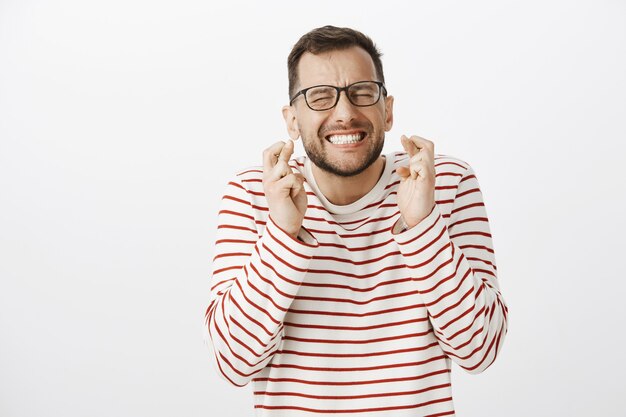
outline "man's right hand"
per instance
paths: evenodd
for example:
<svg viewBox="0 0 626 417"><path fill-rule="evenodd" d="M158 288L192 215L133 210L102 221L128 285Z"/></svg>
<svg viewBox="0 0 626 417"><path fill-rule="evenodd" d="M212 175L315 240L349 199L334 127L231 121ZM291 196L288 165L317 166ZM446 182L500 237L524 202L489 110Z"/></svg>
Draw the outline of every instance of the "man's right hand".
<svg viewBox="0 0 626 417"><path fill-rule="evenodd" d="M274 223L293 237L297 239L307 207L307 197L303 186L304 178L300 173L293 171L288 162L294 150L294 142L290 140L286 143L281 141L274 144L263 152L263 187L269 208L269 212Z"/></svg>

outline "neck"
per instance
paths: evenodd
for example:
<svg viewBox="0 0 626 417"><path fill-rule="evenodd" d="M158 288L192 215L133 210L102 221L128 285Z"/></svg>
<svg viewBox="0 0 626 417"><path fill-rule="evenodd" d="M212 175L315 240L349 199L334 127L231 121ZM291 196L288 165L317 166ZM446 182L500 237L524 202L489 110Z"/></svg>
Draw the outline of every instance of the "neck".
<svg viewBox="0 0 626 417"><path fill-rule="evenodd" d="M383 173L385 166L385 157L381 156L368 168L359 174L348 177L344 177L329 173L320 169L314 164L312 164L312 170L317 186L329 202L336 205L348 205L360 199L373 189Z"/></svg>

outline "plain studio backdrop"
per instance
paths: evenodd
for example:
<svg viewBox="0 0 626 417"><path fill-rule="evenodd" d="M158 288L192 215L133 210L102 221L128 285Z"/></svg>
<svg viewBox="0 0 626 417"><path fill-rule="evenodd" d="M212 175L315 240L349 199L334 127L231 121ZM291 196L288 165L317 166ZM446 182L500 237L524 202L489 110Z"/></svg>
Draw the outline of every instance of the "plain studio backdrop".
<svg viewBox="0 0 626 417"><path fill-rule="evenodd" d="M227 180L239 169L261 163L262 150L288 135L279 109L288 101L286 57L301 34L324 24L357 28L372 37L382 51L388 90L395 98L395 125L386 137L385 153L400 149L399 136L415 134L434 141L436 153L456 156L474 167L482 189L492 231L501 288L510 310L509 332L498 360L481 375L469 375L453 364L453 391L458 416L624 416L624 286L626 91L626 2L617 0L583 1L291 2L128 1L52 1L0 0L0 415L4 417L59 416L252 416L252 387L233 388L217 376L202 338L218 205Z"/></svg>

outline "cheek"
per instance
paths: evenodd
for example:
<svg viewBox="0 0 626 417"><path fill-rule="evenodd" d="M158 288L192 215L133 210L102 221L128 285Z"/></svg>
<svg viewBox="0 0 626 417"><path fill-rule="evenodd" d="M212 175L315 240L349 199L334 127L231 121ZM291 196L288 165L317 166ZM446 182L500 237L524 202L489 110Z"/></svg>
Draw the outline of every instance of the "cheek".
<svg viewBox="0 0 626 417"><path fill-rule="evenodd" d="M322 125L322 121L313 119L303 119L305 120L299 119L298 126L301 133L308 136L314 135L312 136L317 136L320 128Z"/></svg>
<svg viewBox="0 0 626 417"><path fill-rule="evenodd" d="M368 110L362 114L372 123L372 124L376 126L384 125L386 114L384 107L379 103L377 105L370 107L364 109Z"/></svg>

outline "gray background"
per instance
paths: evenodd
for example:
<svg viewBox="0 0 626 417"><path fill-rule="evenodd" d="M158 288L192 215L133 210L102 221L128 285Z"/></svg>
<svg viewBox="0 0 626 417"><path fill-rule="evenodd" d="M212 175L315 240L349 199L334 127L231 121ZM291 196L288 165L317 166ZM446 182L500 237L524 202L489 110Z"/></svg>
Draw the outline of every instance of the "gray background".
<svg viewBox="0 0 626 417"><path fill-rule="evenodd" d="M387 136L386 151L400 149L400 134L417 134L435 142L435 152L456 156L471 164L478 175L491 224L501 287L510 309L509 334L499 358L485 373L472 377L454 365L452 379L458 416L623 416L624 288L625 190L623 177L626 130L626 2L617 0L585 1L292 2L126 1L36 1L0 0L0 416L170 416L253 415L251 389L226 386L212 367L202 335L217 207L226 182L237 169L261 163L261 150L287 136L279 108L287 101L286 57L299 35L325 24L354 27L370 35L382 50L388 89L395 97L395 126Z"/></svg>

